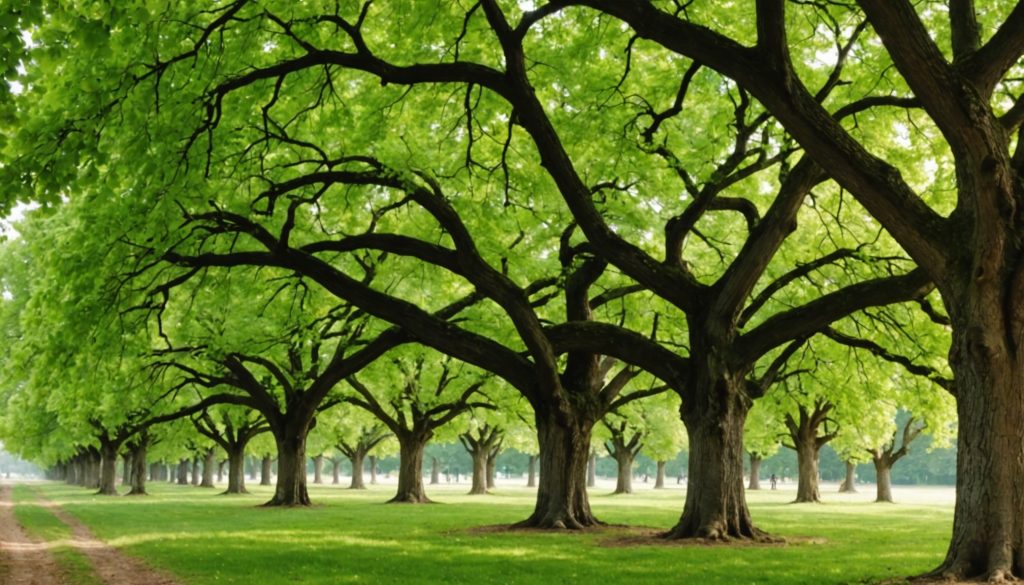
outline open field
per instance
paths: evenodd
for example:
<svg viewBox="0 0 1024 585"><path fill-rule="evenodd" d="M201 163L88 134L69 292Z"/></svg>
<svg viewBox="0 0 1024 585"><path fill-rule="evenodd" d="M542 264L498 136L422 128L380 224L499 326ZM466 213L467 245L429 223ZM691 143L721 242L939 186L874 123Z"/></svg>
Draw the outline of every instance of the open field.
<svg viewBox="0 0 1024 585"><path fill-rule="evenodd" d="M748 493L754 519L762 528L792 541L786 545L733 547L668 544L646 537L655 530L669 528L681 512L683 491L676 486L656 492L640 484L638 494L612 497L602 485L592 491L592 505L601 520L626 526L579 533L556 534L479 529L525 518L533 503L533 490L505 484L489 496L465 496L466 485L427 486L437 505L384 505L393 487L376 485L361 493L330 486L311 486L311 496L317 505L310 509L265 509L257 506L271 496L267 488L254 487L251 496L218 497L220 491L153 483L148 498L100 498L81 488L42 483L36 490L88 524L99 538L176 575L188 585L224 584L451 583L690 583L713 584L770 583L861 583L920 573L938 565L945 551L952 517L952 490L947 488L896 489L897 504L873 504L873 486L861 486L859 494L839 496L832 485L823 485L824 505L790 505L792 489Z"/></svg>

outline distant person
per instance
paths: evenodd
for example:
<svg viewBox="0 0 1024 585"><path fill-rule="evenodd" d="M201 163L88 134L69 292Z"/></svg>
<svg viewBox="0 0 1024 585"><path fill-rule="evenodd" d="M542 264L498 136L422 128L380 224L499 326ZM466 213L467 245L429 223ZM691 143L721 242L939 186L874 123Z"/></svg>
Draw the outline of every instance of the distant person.
<svg viewBox="0 0 1024 585"><path fill-rule="evenodd" d="M776 475L774 474L773 473L770 477L770 486L772 490L776 490L777 488L777 484L778 480Z"/></svg>

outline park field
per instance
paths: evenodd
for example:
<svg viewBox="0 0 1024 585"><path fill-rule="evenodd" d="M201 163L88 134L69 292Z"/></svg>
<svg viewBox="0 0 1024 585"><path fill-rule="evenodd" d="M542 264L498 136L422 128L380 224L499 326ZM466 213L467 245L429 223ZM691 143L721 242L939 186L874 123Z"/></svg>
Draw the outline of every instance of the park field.
<svg viewBox="0 0 1024 585"><path fill-rule="evenodd" d="M315 506L308 509L271 509L258 507L272 492L255 486L249 496L218 496L219 490L151 483L151 496L140 498L94 496L90 490L58 484L42 484L31 488L86 523L100 539L175 575L186 585L241 584L461 583L479 585L490 583L580 583L809 584L871 583L924 572L939 564L947 547L952 518L951 489L896 490L897 504L872 504L872 486L863 486L860 494L838 495L832 486L822 486L825 503L792 505L793 490L747 492L752 514L759 527L788 540L786 544L754 546L671 545L650 536L673 525L682 508L683 491L675 487L663 490L640 489L637 494L613 496L599 486L590 497L597 516L613 526L579 533L546 533L503 530L499 527L524 518L533 505L533 490L501 484L491 496L465 496L466 485L427 486L435 505L384 505L393 488L385 485L358 492L330 486L310 486Z"/></svg>

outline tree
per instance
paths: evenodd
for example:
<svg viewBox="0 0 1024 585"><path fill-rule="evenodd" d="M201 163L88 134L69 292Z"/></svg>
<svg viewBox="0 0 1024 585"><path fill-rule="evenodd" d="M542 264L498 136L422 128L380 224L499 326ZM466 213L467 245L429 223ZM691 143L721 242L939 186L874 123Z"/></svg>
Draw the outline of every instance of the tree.
<svg viewBox="0 0 1024 585"><path fill-rule="evenodd" d="M262 416L248 409L229 408L221 407L213 414L205 410L193 419L193 423L198 431L224 449L228 457L228 486L224 494L240 494L247 493L245 488L244 467L247 444L256 436L270 430Z"/></svg>
<svg viewBox="0 0 1024 585"><path fill-rule="evenodd" d="M751 410L744 427L744 445L749 455L750 467L748 490L760 490L760 462L778 452L781 443L781 439L785 432L785 426L769 403L765 401L759 401Z"/></svg>
<svg viewBox="0 0 1024 585"><path fill-rule="evenodd" d="M471 456L473 462L470 495L480 495L488 493L490 472L491 468L491 461L497 457L495 451L499 451L504 439L504 430L498 426L493 426L487 422L479 424L473 419L470 429L459 435L459 441Z"/></svg>

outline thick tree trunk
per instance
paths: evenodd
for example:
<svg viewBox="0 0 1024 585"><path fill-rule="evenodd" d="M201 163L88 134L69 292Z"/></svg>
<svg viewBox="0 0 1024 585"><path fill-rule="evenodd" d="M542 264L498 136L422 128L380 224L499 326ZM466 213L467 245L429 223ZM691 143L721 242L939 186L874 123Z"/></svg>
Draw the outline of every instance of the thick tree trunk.
<svg viewBox="0 0 1024 585"><path fill-rule="evenodd" d="M217 463L215 450L211 448L204 454L203 461L202 479L200 487L212 488L215 487L214 478L215 468L217 467Z"/></svg>
<svg viewBox="0 0 1024 585"><path fill-rule="evenodd" d="M527 487L536 487L536 476L537 456L533 455L529 455L528 460L528 467L527 472L528 476L527 483Z"/></svg>
<svg viewBox="0 0 1024 585"><path fill-rule="evenodd" d="M364 481L364 459L365 455L362 451L357 449L352 454L350 461L352 469L351 480L349 489L357 489L361 490L366 488Z"/></svg>
<svg viewBox="0 0 1024 585"><path fill-rule="evenodd" d="M118 452L119 445L112 443L101 444L100 450L101 462L101 466L98 490L97 495L118 495L116 488L116 476Z"/></svg>
<svg viewBox="0 0 1024 585"><path fill-rule="evenodd" d="M430 503L423 486L423 459L426 446L433 433L429 432L411 432L397 434L400 446L400 457L397 493L388 503Z"/></svg>
<svg viewBox="0 0 1024 585"><path fill-rule="evenodd" d="M704 392L697 391L687 395L689 400L684 399L681 413L689 438L688 484L683 512L679 522L665 535L669 538L750 539L762 539L767 536L754 526L746 503L743 479L743 425L751 403L742 392L744 380L739 376L702 383L714 385Z"/></svg>
<svg viewBox="0 0 1024 585"><path fill-rule="evenodd" d="M305 445L307 430L305 425L290 425L282 432L275 433L278 467L275 495L265 506L307 506L311 504L306 487L306 462Z"/></svg>
<svg viewBox="0 0 1024 585"><path fill-rule="evenodd" d="M224 472L228 462L227 460L219 460L217 463L216 483L222 483L224 476Z"/></svg>
<svg viewBox="0 0 1024 585"><path fill-rule="evenodd" d="M850 461L846 461L845 464L846 469L845 478L839 489L839 493L856 493L857 491L855 486L856 480L856 464Z"/></svg>
<svg viewBox="0 0 1024 585"><path fill-rule="evenodd" d="M370 470L370 485L377 485L377 471L378 469L377 458L374 454L369 456Z"/></svg>
<svg viewBox="0 0 1024 585"><path fill-rule="evenodd" d="M437 457L431 456L431 474L430 485L436 485L440 483L440 463Z"/></svg>
<svg viewBox="0 0 1024 585"><path fill-rule="evenodd" d="M749 490L761 490L759 474L761 465L763 459L758 455L750 452L749 457L750 474L749 481L747 488Z"/></svg>
<svg viewBox="0 0 1024 585"><path fill-rule="evenodd" d="M496 449L488 453L486 461L486 487L488 490L493 489L496 485L496 467L498 453Z"/></svg>
<svg viewBox="0 0 1024 585"><path fill-rule="evenodd" d="M887 457L881 457L873 460L876 472L876 502L885 503L893 503L891 479L891 472L892 466Z"/></svg>
<svg viewBox="0 0 1024 585"><path fill-rule="evenodd" d="M331 460L332 466L332 485L336 485L340 484L340 472L341 460L335 457Z"/></svg>
<svg viewBox="0 0 1024 585"><path fill-rule="evenodd" d="M597 456L595 452L590 452L587 460L586 483L586 487L596 487L596 462Z"/></svg>
<svg viewBox="0 0 1024 585"><path fill-rule="evenodd" d="M632 451L626 448L616 450L615 456L617 467L617 478L616 487L612 494L629 494L633 493L632 484L632 469L635 457Z"/></svg>
<svg viewBox="0 0 1024 585"><path fill-rule="evenodd" d="M259 459L254 457L250 458L247 458L248 465L250 466L249 471L249 479L255 482L258 478L258 465Z"/></svg>
<svg viewBox="0 0 1024 585"><path fill-rule="evenodd" d="M260 474L260 486L268 486L273 484L272 477L272 467L273 459L270 455L262 457L261 461Z"/></svg>
<svg viewBox="0 0 1024 585"><path fill-rule="evenodd" d="M177 473L177 485L188 485L188 471L190 463L188 459L181 459L178 466Z"/></svg>
<svg viewBox="0 0 1024 585"><path fill-rule="evenodd" d="M322 475L324 458L322 454L316 456L312 458L314 466L314 478L313 483L319 485L323 484L323 479Z"/></svg>
<svg viewBox="0 0 1024 585"><path fill-rule="evenodd" d="M471 488L468 493L471 495L481 495L487 493L487 452L486 448L480 447L470 451L472 462L472 473Z"/></svg>
<svg viewBox="0 0 1024 585"><path fill-rule="evenodd" d="M976 299L978 315L968 322L954 314L953 342L949 360L956 379L958 421L956 502L952 537L946 558L935 573L953 578L985 577L992 581L1024 577L1024 444L1021 440L1021 423L1024 419L1024 392L1020 389L1024 375L1024 348L1020 342L1010 346L1008 336L1019 338L1022 329L1021 274L1018 268L1013 281L1015 295L1012 300ZM996 289L1011 283L988 275ZM1007 307L1013 312L1003 319L1002 311Z"/></svg>
<svg viewBox="0 0 1024 585"><path fill-rule="evenodd" d="M191 485L196 486L200 484L200 456L193 456L191 463Z"/></svg>
<svg viewBox="0 0 1024 585"><path fill-rule="evenodd" d="M590 456L591 432L595 421L584 419L573 420L558 412L546 413L538 409L535 418L540 448L540 476L535 509L531 516L516 525L524 527L566 529L577 529L595 526L601 524L591 511L586 488L588 460Z"/></svg>
<svg viewBox="0 0 1024 585"><path fill-rule="evenodd" d="M819 455L820 451L813 437L809 439L797 441L796 447L798 463L798 485L796 498L794 503L813 503L820 502L819 477Z"/></svg>
<svg viewBox="0 0 1024 585"><path fill-rule="evenodd" d="M85 487L93 489L101 489L101 469L102 455L98 449L93 448L87 453L86 464Z"/></svg>
<svg viewBox="0 0 1024 585"><path fill-rule="evenodd" d="M147 446L145 442L141 442L132 446L131 457L132 464L131 477L131 488L127 495L132 496L147 495L146 487L147 469L146 455L147 451Z"/></svg>
<svg viewBox="0 0 1024 585"><path fill-rule="evenodd" d="M665 489L665 481L666 469L667 461L657 461L656 464L657 465L656 472L656 479L654 489Z"/></svg>
<svg viewBox="0 0 1024 585"><path fill-rule="evenodd" d="M228 452L228 486L224 494L243 494L247 493L245 485L245 476L244 469L246 457L245 456L245 443L232 445Z"/></svg>

